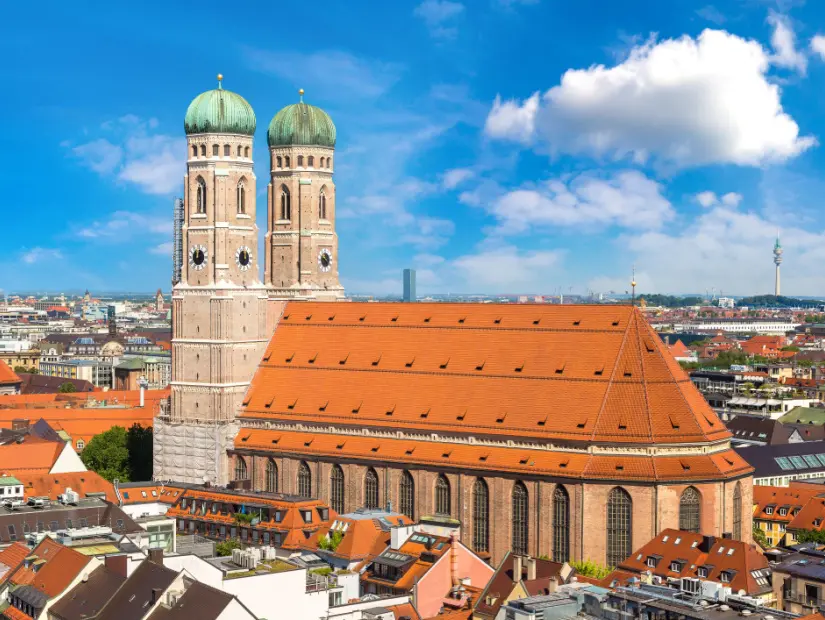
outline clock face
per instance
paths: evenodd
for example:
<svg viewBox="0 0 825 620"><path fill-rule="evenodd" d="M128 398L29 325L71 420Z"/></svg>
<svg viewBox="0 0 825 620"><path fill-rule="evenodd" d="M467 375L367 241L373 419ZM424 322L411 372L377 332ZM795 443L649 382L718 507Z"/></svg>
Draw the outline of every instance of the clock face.
<svg viewBox="0 0 825 620"><path fill-rule="evenodd" d="M190 248L189 259L190 268L197 270L201 270L205 268L208 254L207 248L202 245L195 245Z"/></svg>
<svg viewBox="0 0 825 620"><path fill-rule="evenodd" d="M331 252L325 248L320 251L318 257L318 262L321 272L327 272L331 270L332 264L332 257Z"/></svg>
<svg viewBox="0 0 825 620"><path fill-rule="evenodd" d="M241 246L236 250L235 257L236 264L241 271L245 271L249 269L251 265L252 257L252 253L249 247L245 246Z"/></svg>

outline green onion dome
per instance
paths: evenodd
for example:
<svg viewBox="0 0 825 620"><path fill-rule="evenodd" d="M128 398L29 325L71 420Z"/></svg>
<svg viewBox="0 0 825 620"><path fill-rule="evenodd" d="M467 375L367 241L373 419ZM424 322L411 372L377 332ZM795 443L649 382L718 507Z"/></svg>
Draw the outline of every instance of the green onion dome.
<svg viewBox="0 0 825 620"><path fill-rule="evenodd" d="M321 109L303 102L303 90L299 90L301 98L298 104L288 105L275 114L268 128L268 143L270 147L298 145L334 147L336 142L336 128L330 116Z"/></svg>
<svg viewBox="0 0 825 620"><path fill-rule="evenodd" d="M201 93L190 103L184 121L186 134L216 133L237 134L252 136L256 129L256 120L254 112L249 103L239 94L223 89L221 83L223 76L218 74L218 88Z"/></svg>

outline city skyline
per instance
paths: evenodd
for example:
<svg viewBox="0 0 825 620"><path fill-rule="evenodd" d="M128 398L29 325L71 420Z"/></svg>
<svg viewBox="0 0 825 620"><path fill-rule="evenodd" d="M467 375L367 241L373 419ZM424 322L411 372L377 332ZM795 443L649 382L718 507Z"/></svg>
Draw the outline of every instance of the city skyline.
<svg viewBox="0 0 825 620"><path fill-rule="evenodd" d="M825 294L825 279L814 269L825 247L819 208L822 127L817 114L822 96L825 13L812 6L779 7L764 3L719 3L698 10L631 3L631 10L606 9L593 21L593 2L570 7L525 0L469 4L431 0L383 8L289 7L293 20L320 19L318 32L286 29L273 43L266 27L229 25L205 11L198 35L223 44L203 50L186 44L189 13L165 6L162 20L137 15L125 22L117 7L99 11L64 40L78 16L59 6L34 20L25 7L10 9L20 27L0 44L23 59L5 72L4 81L20 98L3 163L20 182L10 185L9 249L0 263L3 290L152 290L169 287L172 198L181 194L186 149L181 119L193 94L214 87L216 72L224 73L226 87L247 97L259 120L254 149L257 178L267 178L265 128L275 111L298 100L297 88L306 88L306 100L329 111L339 130L337 171L342 283L350 293L401 294L400 269L415 268L419 294L486 293L621 292L628 289L630 265L637 264L637 291L659 293L716 289L732 295L762 294L773 290L774 266L768 258L778 229L786 251L781 292L790 296ZM49 36L50 46L32 47L34 28ZM32 191L45 173L53 190ZM268 8L260 7L260 24L270 23ZM36 236L28 223L38 213ZM117 22L118 38L106 33Z"/></svg>

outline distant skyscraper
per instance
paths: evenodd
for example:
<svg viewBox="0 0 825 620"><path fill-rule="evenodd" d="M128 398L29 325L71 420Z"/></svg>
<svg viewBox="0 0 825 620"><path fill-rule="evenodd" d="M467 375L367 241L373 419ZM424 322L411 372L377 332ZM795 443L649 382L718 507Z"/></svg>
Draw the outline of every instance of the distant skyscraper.
<svg viewBox="0 0 825 620"><path fill-rule="evenodd" d="M775 267L775 295L776 297L780 296L780 266L782 259L783 250L781 246L778 233L773 251Z"/></svg>
<svg viewBox="0 0 825 620"><path fill-rule="evenodd" d="M412 269L403 269L403 302L412 302L416 301L416 272Z"/></svg>

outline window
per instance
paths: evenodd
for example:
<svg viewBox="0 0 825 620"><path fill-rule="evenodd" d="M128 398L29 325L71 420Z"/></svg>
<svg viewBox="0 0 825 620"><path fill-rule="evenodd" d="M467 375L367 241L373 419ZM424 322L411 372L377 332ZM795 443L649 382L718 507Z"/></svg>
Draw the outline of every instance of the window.
<svg viewBox="0 0 825 620"><path fill-rule="evenodd" d="M192 155L193 157L197 157L198 151L197 147L198 146L194 145L192 147Z"/></svg>
<svg viewBox="0 0 825 620"><path fill-rule="evenodd" d="M697 573L698 577L701 578L707 578L708 576L708 569L704 567L699 567Z"/></svg>
<svg viewBox="0 0 825 620"><path fill-rule="evenodd" d="M699 492L695 487L688 487L683 492L680 499L679 516L679 529L687 532L699 533L700 529L700 504L701 500Z"/></svg>
<svg viewBox="0 0 825 620"><path fill-rule="evenodd" d="M740 482L737 482L734 490L732 511L733 515L733 530L732 535L735 540L741 540L742 532L742 505L741 486Z"/></svg>
<svg viewBox="0 0 825 620"><path fill-rule="evenodd" d="M206 156L206 145L201 145L200 148L200 154L202 157Z"/></svg>
<svg viewBox="0 0 825 620"><path fill-rule="evenodd" d="M324 159L322 156L319 161L319 166L320 168L324 168Z"/></svg>
<svg viewBox="0 0 825 620"><path fill-rule="evenodd" d="M227 145L224 145L224 157L229 157L230 155L230 147L227 143Z"/></svg>
<svg viewBox="0 0 825 620"><path fill-rule="evenodd" d="M248 479L248 474L247 465L243 457L237 456L235 464L235 480L244 480Z"/></svg>
<svg viewBox="0 0 825 620"><path fill-rule="evenodd" d="M9 540L13 542L17 540L17 537L15 527L13 524L9 524L8 526Z"/></svg>
<svg viewBox="0 0 825 620"><path fill-rule="evenodd" d="M273 460L269 459L266 464L265 477L265 487L267 492L275 493L278 492L278 469L276 464Z"/></svg>
<svg viewBox="0 0 825 620"><path fill-rule="evenodd" d="M681 570L681 563L677 561L673 561L670 566L670 570L673 572L680 572Z"/></svg>
<svg viewBox="0 0 825 620"><path fill-rule="evenodd" d="M338 513L344 513L344 473L342 469L339 465L335 464L332 468L330 478L330 507Z"/></svg>
<svg viewBox="0 0 825 620"><path fill-rule="evenodd" d="M415 519L414 483L413 477L408 471L404 470L401 475L399 487L399 500L400 512L413 519Z"/></svg>
<svg viewBox="0 0 825 620"><path fill-rule="evenodd" d="M312 493L311 486L311 474L310 469L306 462L302 461L299 466L297 480L298 497L311 497Z"/></svg>
<svg viewBox="0 0 825 620"><path fill-rule="evenodd" d="M569 496L565 488L561 485L557 485L553 497L553 561L563 563L569 560L569 517L570 507Z"/></svg>
<svg viewBox="0 0 825 620"><path fill-rule="evenodd" d="M451 513L451 499L450 486L449 482L445 476L442 474L437 477L435 488L435 510L436 514L449 516Z"/></svg>
<svg viewBox="0 0 825 620"><path fill-rule="evenodd" d="M528 544L529 525L528 504L528 493L526 488L522 482L518 481L514 485L512 493L512 548L515 553L522 554L527 554Z"/></svg>
<svg viewBox="0 0 825 620"><path fill-rule="evenodd" d="M366 473L365 477L364 496L364 506L368 509L375 509L379 507L379 483L377 473L373 468L369 468Z"/></svg>
<svg viewBox="0 0 825 620"><path fill-rule="evenodd" d="M475 482L473 489L473 547L476 552L487 552L489 549L489 493L487 483L479 477Z"/></svg>
<svg viewBox="0 0 825 620"><path fill-rule="evenodd" d="M239 144L237 147L237 157L241 157L242 155L242 148Z"/></svg>
<svg viewBox="0 0 825 620"><path fill-rule="evenodd" d="M80 439L76 441L76 446L78 450L82 450L85 448L85 444L84 440Z"/></svg>
<svg viewBox="0 0 825 620"><path fill-rule="evenodd" d="M285 156L285 166L286 168L290 168L290 158L289 156Z"/></svg>
<svg viewBox="0 0 825 620"><path fill-rule="evenodd" d="M240 214L246 214L245 203L245 178L242 177L238 184L237 191L237 212Z"/></svg>
<svg viewBox="0 0 825 620"><path fill-rule="evenodd" d="M723 583L730 583L731 577L731 573L727 571L722 571L720 574L720 581Z"/></svg>
<svg viewBox="0 0 825 620"><path fill-rule="evenodd" d="M282 158L281 156L277 156L276 159L276 167L278 168L282 168Z"/></svg>
<svg viewBox="0 0 825 620"><path fill-rule="evenodd" d="M649 556L646 561L646 565L651 568L656 568L657 564L658 564L658 560L656 557L650 556Z"/></svg>
<svg viewBox="0 0 825 620"><path fill-rule="evenodd" d="M330 168L331 166L331 158L327 158L327 168Z"/></svg>
<svg viewBox="0 0 825 620"><path fill-rule="evenodd" d="M772 515L773 513L773 508L772 506L768 506L765 510L766 515Z"/></svg>
<svg viewBox="0 0 825 620"><path fill-rule="evenodd" d="M319 200L319 219L327 219L326 201L325 192L325 187L322 187L320 191Z"/></svg>
<svg viewBox="0 0 825 620"><path fill-rule="evenodd" d="M244 156L247 158L249 158L249 148L247 145L244 150Z"/></svg>
<svg viewBox="0 0 825 620"><path fill-rule="evenodd" d="M219 146L216 144L214 144L212 150L212 155L216 157L219 155Z"/></svg>
<svg viewBox="0 0 825 620"><path fill-rule="evenodd" d="M308 167L314 167L314 160L313 156L308 156Z"/></svg>
<svg viewBox="0 0 825 620"><path fill-rule="evenodd" d="M291 206L290 195L289 191L285 185L282 185L281 190L281 207L280 220L291 220Z"/></svg>
<svg viewBox="0 0 825 620"><path fill-rule="evenodd" d="M196 181L197 188L196 191L196 213L202 214L206 214L206 184L203 178L199 176Z"/></svg>
<svg viewBox="0 0 825 620"><path fill-rule="evenodd" d="M632 501L628 493L620 487L615 487L610 492L607 507L607 565L613 567L617 566L627 558L632 551Z"/></svg>
<svg viewBox="0 0 825 620"><path fill-rule="evenodd" d="M297 166L299 167L303 167L303 156L301 155L299 155L297 159Z"/></svg>

